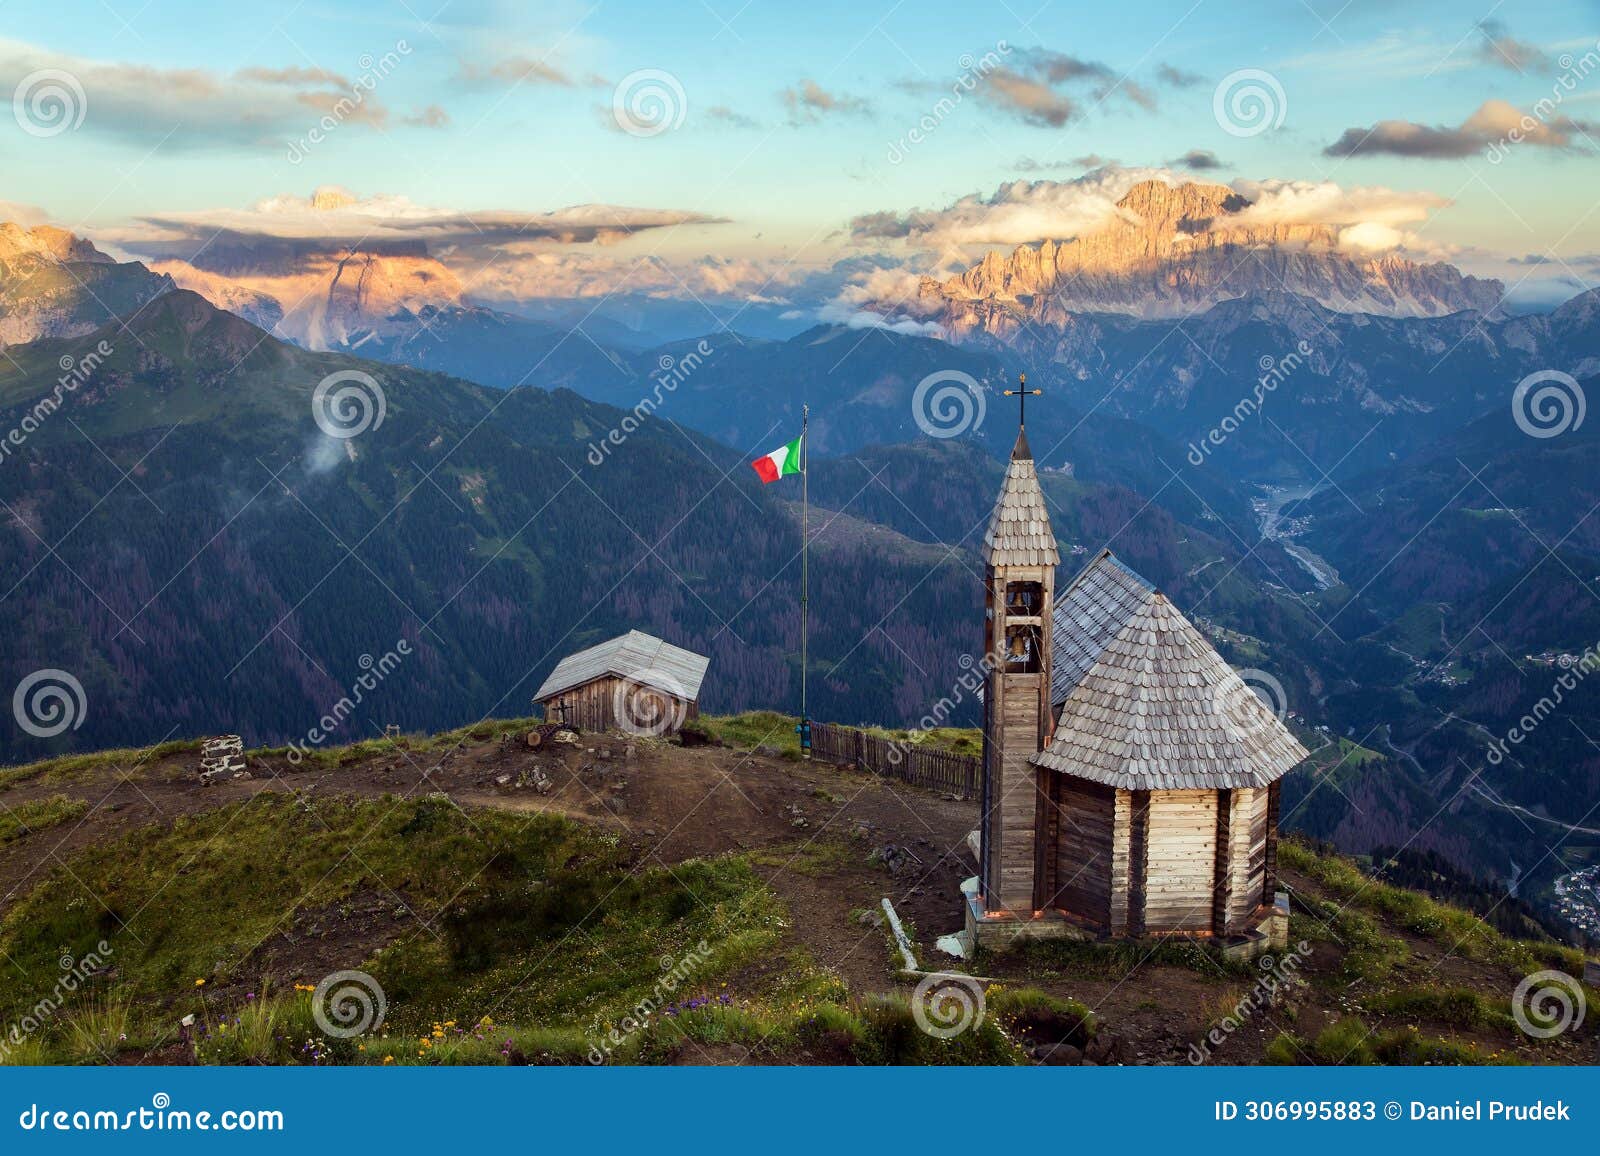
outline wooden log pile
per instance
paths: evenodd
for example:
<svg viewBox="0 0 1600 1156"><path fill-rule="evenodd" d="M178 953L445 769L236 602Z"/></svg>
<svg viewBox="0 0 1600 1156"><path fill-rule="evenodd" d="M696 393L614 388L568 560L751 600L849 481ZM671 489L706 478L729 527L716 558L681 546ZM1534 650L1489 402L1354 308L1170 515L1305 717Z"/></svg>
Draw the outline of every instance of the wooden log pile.
<svg viewBox="0 0 1600 1156"><path fill-rule="evenodd" d="M577 743L578 729L565 723L544 723L535 727L526 734L526 744L530 749L537 750L545 749L553 742Z"/></svg>

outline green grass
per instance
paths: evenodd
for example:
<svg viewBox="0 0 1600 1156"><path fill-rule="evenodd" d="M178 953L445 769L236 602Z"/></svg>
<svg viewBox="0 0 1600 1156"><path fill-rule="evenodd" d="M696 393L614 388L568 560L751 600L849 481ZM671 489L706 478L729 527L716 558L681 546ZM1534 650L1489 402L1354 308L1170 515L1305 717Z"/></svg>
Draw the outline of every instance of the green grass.
<svg viewBox="0 0 1600 1156"><path fill-rule="evenodd" d="M732 716L700 716L693 725L713 736L725 745L736 750L748 751L760 746L769 746L798 759L800 752L798 735L795 731L799 718L770 711L754 711Z"/></svg>
<svg viewBox="0 0 1600 1156"><path fill-rule="evenodd" d="M542 723L542 719L531 717L508 719L487 719L452 730L430 735L411 734L394 737L378 737L343 745L312 748L297 755L301 760L315 766L334 768L393 753L419 754L456 748L467 744L494 741L507 734L517 735ZM289 747L264 747L245 752L250 756L265 757L290 756Z"/></svg>
<svg viewBox="0 0 1600 1156"><path fill-rule="evenodd" d="M336 767L395 752L420 753L449 749L472 742L496 741L504 734L519 734L544 720L530 717L507 719L488 719L433 735L403 735L396 738L376 738L343 745L314 748L301 758L315 766ZM126 748L63 756L0 769L0 792L23 782L36 780L47 785L80 782L99 770L115 769L131 773L135 767L153 765L176 754L200 752L202 739L174 740L146 748ZM261 747L245 752L250 757L280 757L289 755L289 747Z"/></svg>
<svg viewBox="0 0 1600 1156"><path fill-rule="evenodd" d="M70 798L62 793L52 796L31 800L0 811L0 846L76 819L88 810L88 802Z"/></svg>
<svg viewBox="0 0 1600 1156"><path fill-rule="evenodd" d="M1360 767L1370 763L1381 761L1385 757L1382 753L1363 746L1344 737L1334 737L1332 744L1316 752L1313 759L1314 764L1320 768L1331 769L1342 767Z"/></svg>
<svg viewBox="0 0 1600 1156"><path fill-rule="evenodd" d="M1488 998L1467 987L1436 986L1403 988L1366 999L1366 1006L1372 1011L1414 1020L1434 1022L1461 1029L1494 1028L1510 1028L1514 1026L1509 1000Z"/></svg>
<svg viewBox="0 0 1600 1156"><path fill-rule="evenodd" d="M108 940L114 974L77 996L46 1026L64 1058L81 1058L63 1034L93 998L127 1009L130 1037L158 1038L180 1015L265 1014L246 1007L245 994L257 992L256 1009L269 1008L255 947L305 914L323 928L342 910L412 911L428 922L431 932L406 917L393 926L394 941L365 960L340 961L373 973L387 994L391 1030L411 1033L448 1018L475 1024L485 1015L530 1026L588 1030L633 1008L659 990L665 960L682 964L684 990L711 990L773 952L785 929L781 905L743 858L699 860L632 873L615 840L560 818L483 811L467 816L441 797L403 801L329 798L308 806L292 795L266 793L244 803L136 831L114 843L87 849L56 870L0 920L0 947L25 973L0 989L0 1022L14 1019L57 980L59 956ZM277 978L314 985L321 974Z"/></svg>
<svg viewBox="0 0 1600 1156"><path fill-rule="evenodd" d="M1040 1039L1055 1043L1065 1042L1081 1048L1086 1046L1098 1029L1096 1018L1087 1006L1075 1000L1054 997L1035 987L1006 988L1002 985L991 985L986 992L988 1013L996 1018L1012 1037L1037 1035Z"/></svg>
<svg viewBox="0 0 1600 1156"><path fill-rule="evenodd" d="M1277 1065L1304 1065L1308 1059L1319 1065L1367 1066L1376 1065L1401 1066L1439 1065L1474 1066L1488 1063L1511 1064L1517 1061L1500 1053L1484 1055L1473 1045L1463 1045L1451 1040L1426 1036L1411 1028L1374 1032L1358 1017L1350 1016L1326 1028L1310 1042L1289 1033L1282 1033L1269 1044L1265 1054L1266 1063Z"/></svg>
<svg viewBox="0 0 1600 1156"><path fill-rule="evenodd" d="M101 1063L117 1053L177 1047L177 1020L194 1014L190 1045L197 1062L216 1064L465 1064L695 1061L712 1049L737 1046L769 1061L872 1063L1017 1063L1026 1060L1013 1036L1036 1028L1085 1042L1095 1029L1087 1008L1034 991L992 989L986 1021L946 1041L922 1031L903 995L853 997L837 974L816 967L801 947L784 947L785 911L745 856L689 860L666 869L633 870L613 838L556 817L460 811L443 798L364 800L334 797L311 804L291 794L270 793L222 809L140 829L111 844L78 851L0 919L0 947L26 975L0 989L0 1021L20 1017L58 973L58 956L105 938L110 967L74 992L5 1058L8 1062ZM334 926L334 913L370 914L375 902L385 912L404 905L428 921L431 931L404 920L377 936L388 943L342 965L370 972L385 993L388 1015L382 1027L350 1040L328 1035L315 1022L311 991L322 975L266 977L254 947L285 928L301 943ZM95 880L93 896L73 878Z"/></svg>
<svg viewBox="0 0 1600 1156"><path fill-rule="evenodd" d="M1384 984L1411 955L1404 940L1386 933L1379 922L1366 912L1309 896L1298 896L1306 914L1291 914L1291 941L1298 942L1303 939L1326 946L1323 950L1345 949L1342 964L1344 980L1358 980L1373 984Z"/></svg>
<svg viewBox="0 0 1600 1156"><path fill-rule="evenodd" d="M1010 952L1008 957L1023 961L1030 974L1046 980L1066 976L1108 979L1120 979L1145 966L1169 966L1186 968L1210 977L1254 974L1250 965L1224 956L1219 950L1199 942L1183 940L1084 942L1062 939L1025 941Z"/></svg>
<svg viewBox="0 0 1600 1156"><path fill-rule="evenodd" d="M696 721L699 728L735 750L749 750L761 745L777 748L782 754L799 757L798 735L795 730L799 718L769 711L755 711L732 716L702 716ZM981 753L981 731L975 728L942 727L918 732L917 745L961 754L974 755ZM866 726L860 729L871 735L893 741L907 742L912 741L913 731Z"/></svg>
<svg viewBox="0 0 1600 1156"><path fill-rule="evenodd" d="M129 773L138 765L153 763L177 753L200 750L200 740L169 741L149 748L126 748L63 756L12 767L0 768L0 791L35 778L47 785L80 781L96 771L113 768Z"/></svg>
<svg viewBox="0 0 1600 1156"><path fill-rule="evenodd" d="M1435 901L1424 894L1375 881L1362 873L1354 863L1344 857L1321 855L1291 838L1280 841L1280 859L1283 865L1308 875L1339 898L1347 914L1357 906L1409 931L1429 939L1466 958L1494 963L1522 975L1553 966L1581 976L1583 952L1557 944L1514 940L1499 933L1469 911Z"/></svg>
<svg viewBox="0 0 1600 1156"><path fill-rule="evenodd" d="M865 728L868 734L894 741L905 743L914 741L916 746L968 755L982 755L982 731L977 728L940 727L914 732L904 729L870 727Z"/></svg>

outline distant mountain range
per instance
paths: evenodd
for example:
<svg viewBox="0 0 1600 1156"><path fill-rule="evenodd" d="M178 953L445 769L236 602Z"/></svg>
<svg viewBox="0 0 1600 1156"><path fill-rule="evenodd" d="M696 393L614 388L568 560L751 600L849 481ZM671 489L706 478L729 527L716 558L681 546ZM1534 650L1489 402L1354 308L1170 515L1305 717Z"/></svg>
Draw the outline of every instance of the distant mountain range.
<svg viewBox="0 0 1600 1156"><path fill-rule="evenodd" d="M1064 555L1111 545L1197 619L1234 665L1268 670L1305 721L1326 724L1333 768L1286 795L1286 820L1358 850L1418 842L1476 870L1541 886L1553 868L1538 833L1568 831L1567 850L1600 851L1577 831L1600 780L1600 692L1580 687L1554 721L1495 768L1483 767L1484 745L1548 692L1554 665L1600 637L1600 555L1592 421L1551 439L1528 436L1510 411L1517 382L1539 369L1570 373L1589 397L1600 387L1600 293L1583 294L1548 315L1500 316L1489 299L1499 288L1432 267L1365 261L1294 234L1235 255L1265 281L1220 276L1217 247L1155 252L1143 281L1092 278L1095 245L1053 260L1050 294L1021 293L1016 270L962 289L1011 288L960 306L990 318L941 338L832 324L773 338L718 329L641 349L636 332L554 313L537 320L482 306L425 251L338 254L220 246L195 265L120 263L64 231L0 226L0 430L29 430L0 460L0 627L9 637L0 686L45 666L76 671L94 703L83 731L57 741L93 747L229 729L269 742L305 733L373 655L407 638L416 655L356 726L438 727L525 708L532 684L565 652L636 624L712 654L706 709L795 705L797 494L759 485L744 463L795 431L803 402L812 405L814 519L812 701L820 718L909 723L947 691L977 643L975 548L1017 420L1005 390L1023 370L1046 394L1029 402L1028 426ZM313 422L311 391L332 373L368 374L386 397L383 426L340 440ZM1149 213L1244 212L1217 199L1150 191ZM35 419L69 364L84 372L63 406ZM0 757L33 757L41 744L11 733ZM954 387L942 415L925 394L930 379ZM1328 284L1381 311L1337 309ZM1308 555L1341 578L1314 582Z"/></svg>
<svg viewBox="0 0 1600 1156"><path fill-rule="evenodd" d="M1018 247L1008 258L992 250L978 265L947 281L922 280L918 312L936 322L955 340L980 333L1026 347L1050 344L1050 331L1071 328L1075 314L1122 314L1143 319L1185 317L1223 301L1268 292L1308 297L1330 310L1394 317L1432 317L1468 310L1490 314L1498 309L1505 290L1499 282L1466 276L1445 263L1419 264L1396 255L1372 256L1344 245L1340 231L1330 226L1256 218L1250 202L1227 186L1147 180L1135 186L1117 202L1119 214L1103 226L1068 239Z"/></svg>

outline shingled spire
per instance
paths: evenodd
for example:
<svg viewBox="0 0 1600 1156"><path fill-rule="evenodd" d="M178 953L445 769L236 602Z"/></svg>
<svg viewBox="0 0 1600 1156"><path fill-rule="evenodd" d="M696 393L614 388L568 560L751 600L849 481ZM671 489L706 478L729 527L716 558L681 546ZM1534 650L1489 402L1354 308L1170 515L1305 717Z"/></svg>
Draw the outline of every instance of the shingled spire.
<svg viewBox="0 0 1600 1156"><path fill-rule="evenodd" d="M1008 465L1004 482L984 538L984 560L988 566L1028 565L1054 567L1060 560L1056 539L1051 528L1046 505L1024 430L1020 430Z"/></svg>

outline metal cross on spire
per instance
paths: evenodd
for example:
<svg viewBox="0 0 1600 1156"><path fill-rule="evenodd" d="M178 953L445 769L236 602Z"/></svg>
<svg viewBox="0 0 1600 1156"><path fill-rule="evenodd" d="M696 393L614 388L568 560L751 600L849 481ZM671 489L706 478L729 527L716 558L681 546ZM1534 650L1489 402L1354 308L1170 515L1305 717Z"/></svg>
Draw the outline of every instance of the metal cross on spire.
<svg viewBox="0 0 1600 1156"><path fill-rule="evenodd" d="M1017 390L1008 389L1003 391L1003 396L1019 396L1019 428L1025 427L1025 400L1027 396L1042 396L1042 389L1034 389L1030 390L1026 388L1026 374L1022 372L1019 376L1019 384Z"/></svg>

